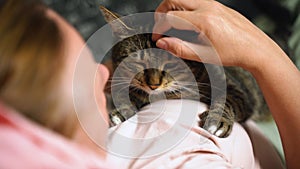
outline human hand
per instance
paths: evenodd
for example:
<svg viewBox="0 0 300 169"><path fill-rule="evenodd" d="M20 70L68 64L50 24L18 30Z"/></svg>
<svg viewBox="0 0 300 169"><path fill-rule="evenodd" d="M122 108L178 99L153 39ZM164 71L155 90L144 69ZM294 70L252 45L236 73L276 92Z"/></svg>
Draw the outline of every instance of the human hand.
<svg viewBox="0 0 300 169"><path fill-rule="evenodd" d="M183 58L193 60L211 63L220 64L214 57L214 49L218 53L223 65L230 66L239 66L248 69L258 65L263 57L271 54L275 48L280 49L270 38L239 13L223 5L216 1L210 0L191 0L187 1L183 0L164 0L158 7L156 10L155 19L156 23L153 29L153 40L157 40L157 46L163 49L167 50L176 55ZM196 43L187 42L177 38L171 37L163 37L160 35L172 28L183 30L191 30L198 33L198 38L202 41L206 38L208 39L211 46L195 44ZM166 13L166 15L162 15L161 13ZM198 58L200 54L202 58Z"/></svg>

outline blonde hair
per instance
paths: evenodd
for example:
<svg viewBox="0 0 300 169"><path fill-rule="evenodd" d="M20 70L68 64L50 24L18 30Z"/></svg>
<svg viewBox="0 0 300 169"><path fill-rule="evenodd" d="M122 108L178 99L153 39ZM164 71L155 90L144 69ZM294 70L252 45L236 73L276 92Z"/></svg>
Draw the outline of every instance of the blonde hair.
<svg viewBox="0 0 300 169"><path fill-rule="evenodd" d="M33 120L66 136L71 136L74 128L74 120L62 116L61 111L58 110L58 89L57 84L60 81L65 59L62 54L62 41L59 28L55 22L46 15L47 7L38 1L34 0L8 0L0 5L0 84L0 97L3 102L13 107L21 113Z"/></svg>

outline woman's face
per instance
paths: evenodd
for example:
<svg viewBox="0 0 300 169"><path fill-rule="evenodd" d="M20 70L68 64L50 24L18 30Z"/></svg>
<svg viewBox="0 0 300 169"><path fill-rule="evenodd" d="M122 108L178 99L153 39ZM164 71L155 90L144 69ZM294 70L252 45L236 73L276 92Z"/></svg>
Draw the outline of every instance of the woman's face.
<svg viewBox="0 0 300 169"><path fill-rule="evenodd" d="M102 65L96 64L91 53L88 48L85 47L85 44L82 38L76 30L58 15L49 9L49 16L57 22L62 32L63 47L64 57L66 57L64 70L62 74L62 90L59 94L63 97L59 98L65 104L74 109L81 124L87 124L90 126L83 126L85 132L93 131L93 127L98 130L96 136L102 135L102 137L97 139L97 141L93 140L99 144L104 144L108 125L107 121L108 117L106 106L105 96L103 91L109 75L107 68ZM94 117L96 113L100 114L104 121L101 122ZM91 112L96 112L93 116ZM89 137L92 137L88 132Z"/></svg>

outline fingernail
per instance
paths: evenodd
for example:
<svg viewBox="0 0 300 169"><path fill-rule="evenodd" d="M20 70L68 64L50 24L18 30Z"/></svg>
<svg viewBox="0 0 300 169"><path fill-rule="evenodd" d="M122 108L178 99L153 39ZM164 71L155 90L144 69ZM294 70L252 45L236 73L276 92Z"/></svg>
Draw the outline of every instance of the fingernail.
<svg viewBox="0 0 300 169"><path fill-rule="evenodd" d="M158 35L154 33L152 35L152 39L153 41L157 41L158 37Z"/></svg>
<svg viewBox="0 0 300 169"><path fill-rule="evenodd" d="M156 46L163 49L167 49L168 47L167 43L163 40L161 39L159 39L156 44Z"/></svg>

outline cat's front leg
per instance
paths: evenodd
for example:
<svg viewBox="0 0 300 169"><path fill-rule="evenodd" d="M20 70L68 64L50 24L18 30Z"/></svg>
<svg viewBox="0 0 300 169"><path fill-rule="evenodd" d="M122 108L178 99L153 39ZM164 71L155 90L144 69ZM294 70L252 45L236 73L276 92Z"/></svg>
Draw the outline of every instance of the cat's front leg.
<svg viewBox="0 0 300 169"><path fill-rule="evenodd" d="M232 127L234 123L234 117L223 108L221 107L217 107L212 109L211 109L204 112L200 115L199 116L201 120L199 123L199 126L203 128L212 134L218 137L223 138L229 136L232 130Z"/></svg>
<svg viewBox="0 0 300 169"><path fill-rule="evenodd" d="M132 106L125 105L121 105L121 106L118 107L120 108L116 108L109 113L110 123L110 125L111 127L116 125L120 124L125 121L131 117L136 114L136 108Z"/></svg>

